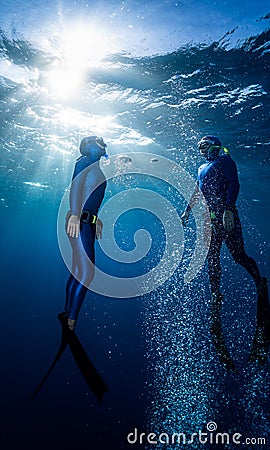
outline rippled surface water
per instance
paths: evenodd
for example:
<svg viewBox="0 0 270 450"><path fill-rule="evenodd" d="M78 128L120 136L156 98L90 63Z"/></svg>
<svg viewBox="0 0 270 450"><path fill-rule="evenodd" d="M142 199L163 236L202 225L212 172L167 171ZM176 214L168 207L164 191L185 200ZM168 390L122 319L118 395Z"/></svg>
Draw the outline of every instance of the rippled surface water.
<svg viewBox="0 0 270 450"><path fill-rule="evenodd" d="M29 405L27 399L52 359L60 338L56 315L62 308L67 271L58 249L56 230L57 214L61 199L69 184L81 137L90 134L102 135L107 142L109 155L147 152L166 157L179 164L195 178L200 159L195 145L201 136L210 132L219 136L238 165L241 188L238 204L248 252L256 258L263 274L269 277L269 119L270 102L269 59L269 31L265 31L237 46L228 46L225 39L209 44L186 45L173 52L151 56L134 56L122 53L109 55L91 67L83 67L83 76L79 80L68 64L63 68L56 38L49 39L52 52L40 47L13 31L13 36L3 28L0 35L1 181L2 265L1 275L2 323L1 443L5 449L75 449L182 448L170 443L149 444L144 436L141 444L127 444L126 436L137 428L140 432L162 434L207 432L207 423L216 422L219 432L240 433L245 437L269 439L269 360L262 364L247 362L256 325L256 293L251 280L243 270L235 265L225 248L222 253L224 302L221 314L224 337L238 372L227 371L218 358L209 329L210 294L205 266L190 284L184 284L183 275L194 249L194 221L185 231L185 247L181 263L171 278L154 292L132 299L113 299L90 293L82 310L78 333L88 352L109 386L103 405L98 405L67 352L61 360L37 399ZM164 252L167 222L165 208L163 223L146 211L126 212L115 225L116 243L126 252L134 248L133 236L137 229L145 228L152 236L152 247L148 255L132 269L121 263L113 268L121 273L139 274L155 267ZM165 184L140 175L124 176L120 169L118 178L108 183L105 202L121 191L131 189L151 189L166 198L180 215L185 205L183 197ZM225 446L199 442L194 439L186 448L236 448L232 443ZM110 269L110 263L97 247L98 266ZM60 82L53 70L60 67Z"/></svg>

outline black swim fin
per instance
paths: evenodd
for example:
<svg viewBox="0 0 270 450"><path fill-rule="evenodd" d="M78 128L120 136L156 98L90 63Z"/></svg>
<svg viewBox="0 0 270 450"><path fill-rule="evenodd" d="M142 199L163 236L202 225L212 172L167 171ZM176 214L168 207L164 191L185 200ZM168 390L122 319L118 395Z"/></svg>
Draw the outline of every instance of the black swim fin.
<svg viewBox="0 0 270 450"><path fill-rule="evenodd" d="M104 393L108 391L108 388L102 378L89 358L75 332L70 330L67 323L67 317L65 313L59 313L58 318L62 327L62 331L61 342L54 360L45 376L29 399L30 402L34 399L46 381L53 370L57 362L62 355L67 345L69 345L74 359L87 384L100 402L102 402Z"/></svg>
<svg viewBox="0 0 270 450"><path fill-rule="evenodd" d="M95 395L101 403L104 393L109 389L93 364L90 360L86 352L76 334L74 331L69 330L67 323L67 318L59 318L62 326L63 333L68 333L68 343L70 347L73 357L80 371L89 387Z"/></svg>
<svg viewBox="0 0 270 450"><path fill-rule="evenodd" d="M250 355L248 359L249 362L257 362L261 365L264 365L267 360L270 344L270 310L267 279L262 277L262 284L261 288L258 293L257 308L257 324Z"/></svg>
<svg viewBox="0 0 270 450"><path fill-rule="evenodd" d="M67 330L62 329L62 331L61 342L58 349L57 353L48 371L34 392L29 399L29 401L32 401L36 396L47 380L49 376L53 370L56 364L59 360L64 352L68 344L68 335ZM58 318L60 315L59 313Z"/></svg>

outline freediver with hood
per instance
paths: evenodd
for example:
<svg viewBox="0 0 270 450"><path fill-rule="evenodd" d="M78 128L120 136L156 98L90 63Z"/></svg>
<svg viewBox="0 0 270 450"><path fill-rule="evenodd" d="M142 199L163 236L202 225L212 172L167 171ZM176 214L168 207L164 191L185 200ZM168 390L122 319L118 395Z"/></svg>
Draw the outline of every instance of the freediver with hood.
<svg viewBox="0 0 270 450"><path fill-rule="evenodd" d="M108 391L108 387L89 358L75 332L75 324L88 289L94 276L95 262L95 239L102 238L102 232L103 224L97 215L106 190L106 179L99 165L101 156L108 158L106 151L107 146L101 137L89 136L81 140L80 147L81 155L75 163L70 192L70 208L66 216L66 230L72 249L72 270L66 285L66 298L64 311L58 314L58 318L61 324L62 331L60 344L55 357L49 369L29 399L32 402L43 386L68 345L80 371L86 382L99 401L102 401L103 394Z"/></svg>
<svg viewBox="0 0 270 450"><path fill-rule="evenodd" d="M70 192L70 209L66 216L66 230L72 249L72 270L66 286L66 297L64 313L61 313L62 317L66 317L69 329L74 330L79 313L89 287L94 277L95 257L95 248L94 250L95 239L102 239L102 230L103 226L102 222L98 217L98 211L103 200L106 187L106 179L99 165L100 158L103 156L107 159L106 148L107 146L101 137L93 136L83 138L79 146L81 156L76 160Z"/></svg>
<svg viewBox="0 0 270 450"><path fill-rule="evenodd" d="M183 225L187 224L191 210L197 201L199 190L203 194L209 209L212 228L211 240L207 258L209 278L211 289L213 302L218 304L222 302L222 295L220 291L221 268L220 259L220 254L223 241L224 241L230 252L235 262L243 266L253 279L256 285L258 296L266 283L266 278L261 277L258 267L254 259L246 254L241 224L236 205L240 187L238 176L237 168L227 149L223 147L219 138L214 136L209 135L202 138L198 144L199 152L207 161L199 167L198 174L197 187L185 211L181 217ZM219 153L223 150L223 154Z"/></svg>

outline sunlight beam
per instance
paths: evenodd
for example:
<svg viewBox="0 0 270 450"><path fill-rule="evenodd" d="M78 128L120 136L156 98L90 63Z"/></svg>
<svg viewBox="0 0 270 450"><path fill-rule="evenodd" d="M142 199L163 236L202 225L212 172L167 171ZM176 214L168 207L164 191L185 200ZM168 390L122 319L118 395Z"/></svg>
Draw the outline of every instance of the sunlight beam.
<svg viewBox="0 0 270 450"><path fill-rule="evenodd" d="M53 38L47 41L47 47L54 57L54 62L51 66L49 71L45 73L45 88L51 93L61 98L76 95L82 87L89 70L94 67L98 67L106 56L114 52L114 46L112 41L112 37L107 35L105 31L93 23L86 24L81 22L71 25L71 24L63 26L62 32L55 34Z"/></svg>

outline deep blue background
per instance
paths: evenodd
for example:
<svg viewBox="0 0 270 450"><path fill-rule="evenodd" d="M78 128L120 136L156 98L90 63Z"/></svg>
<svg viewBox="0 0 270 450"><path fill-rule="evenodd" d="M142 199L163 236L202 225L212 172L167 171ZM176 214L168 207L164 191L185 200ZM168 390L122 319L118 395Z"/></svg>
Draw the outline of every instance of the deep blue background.
<svg viewBox="0 0 270 450"><path fill-rule="evenodd" d="M261 437L269 435L269 361L262 367L247 362L256 323L256 300L255 289L248 275L233 263L225 248L222 254L224 303L222 313L223 328L229 350L240 374L228 373L220 363L211 341L208 324L210 296L206 271L202 270L190 285L183 285L183 273L194 245L194 222L186 230L185 251L182 264L171 279L155 292L136 299L112 299L89 293L82 310L77 330L85 349L108 385L109 389L101 406L89 391L68 349L37 398L30 404L27 400L51 363L60 340L60 326L55 316L63 309L65 285L68 275L58 247L56 231L57 214L61 199L69 183L80 139L87 133L103 134L111 154L133 151L148 151L169 157L180 164L195 177L197 168L201 161L195 146L201 136L210 132L218 135L230 150L239 170L241 189L238 205L243 225L247 251L257 259L262 275L269 277L269 60L269 15L263 2L222 2L213 9L212 2L149 2L126 2L107 5L99 1L87 7L83 2L46 4L13 2L1 4L2 16L0 75L1 111L1 284L1 397L0 444L3 449L52 450L74 448L78 450L127 449L126 437L136 426L143 432L195 432L206 429L207 422L216 421L219 431L238 432L247 437ZM62 31L60 18L69 25L80 16L85 22L94 20L114 35L112 51L125 52L107 56L107 62L89 69L79 94L62 98L44 88L44 80L55 62L55 56L45 51L41 37L48 36L58 46L55 30ZM149 258L131 270L141 273L148 267L154 267L164 246L164 230L151 215L130 213L116 226L118 242L125 241L132 249L132 234L144 224L155 240ZM162 193L180 213L185 205L183 198L172 193L164 186ZM105 201L124 185L116 182L108 185ZM108 261L98 251L100 267ZM136 187L148 187L140 177Z"/></svg>

